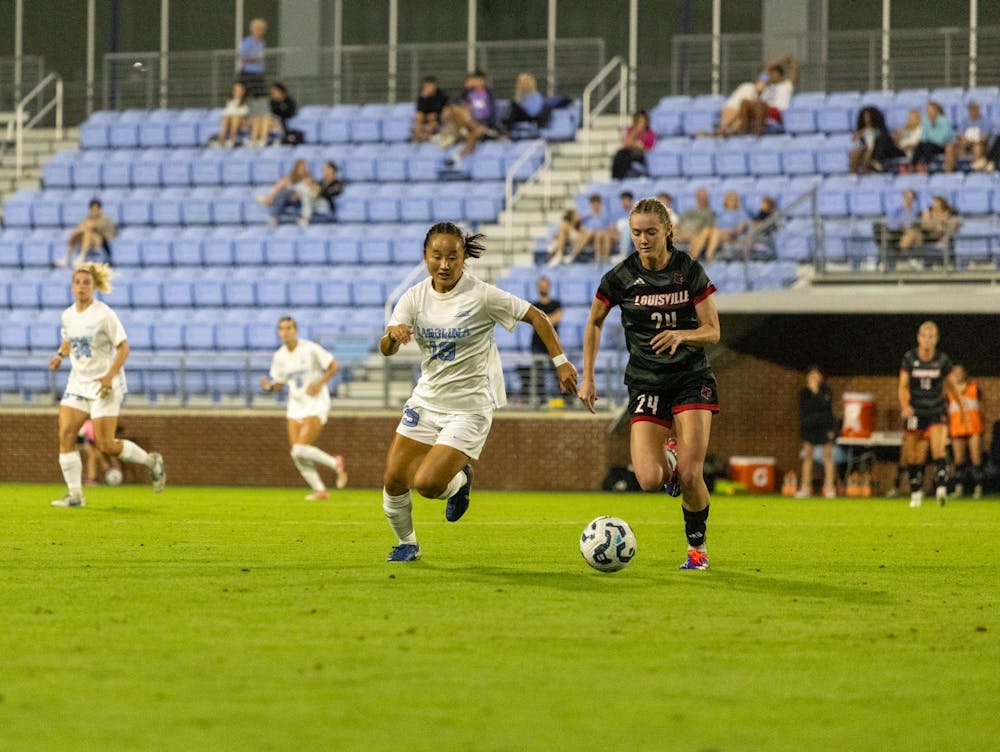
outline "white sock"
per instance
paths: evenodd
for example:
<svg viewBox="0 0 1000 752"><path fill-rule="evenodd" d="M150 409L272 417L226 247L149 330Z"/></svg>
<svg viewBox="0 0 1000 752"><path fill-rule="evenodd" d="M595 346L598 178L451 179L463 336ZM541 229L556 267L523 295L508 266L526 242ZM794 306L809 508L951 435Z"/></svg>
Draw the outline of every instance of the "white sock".
<svg viewBox="0 0 1000 752"><path fill-rule="evenodd" d="M126 439L122 441L123 446L119 457L120 461L143 465L151 469L154 463L147 452L132 441Z"/></svg>
<svg viewBox="0 0 1000 752"><path fill-rule="evenodd" d="M320 492L326 490L325 486L318 472L315 468L315 464L310 460L297 454L295 448L303 445L296 445L291 452L292 459L304 480L313 491Z"/></svg>
<svg viewBox="0 0 1000 752"><path fill-rule="evenodd" d="M454 495L467 481L467 477L463 471L459 471L452 479L442 494L442 495L437 498L447 499Z"/></svg>
<svg viewBox="0 0 1000 752"><path fill-rule="evenodd" d="M413 527L412 518L412 499L409 490L398 496L391 496L383 488L383 507L387 520L401 543L416 543L417 541Z"/></svg>
<svg viewBox="0 0 1000 752"><path fill-rule="evenodd" d="M325 466L337 472L341 472L340 463L331 455L314 446L302 444L295 444L292 448L292 452L293 456L298 456L311 461Z"/></svg>
<svg viewBox="0 0 1000 752"><path fill-rule="evenodd" d="M59 454L59 462L63 476L69 491L73 495L81 495L82 491L82 462L81 457L78 451L72 451Z"/></svg>

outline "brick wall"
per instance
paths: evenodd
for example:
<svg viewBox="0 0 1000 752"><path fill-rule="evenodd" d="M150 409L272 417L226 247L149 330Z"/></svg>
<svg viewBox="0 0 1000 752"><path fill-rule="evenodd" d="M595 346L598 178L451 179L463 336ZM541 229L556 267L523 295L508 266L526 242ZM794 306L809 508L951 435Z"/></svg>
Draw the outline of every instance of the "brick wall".
<svg viewBox="0 0 1000 752"><path fill-rule="evenodd" d="M298 485L302 482L289 459L285 417L277 412L224 411L126 410L121 419L126 436L165 455L171 484ZM477 471L477 487L504 490L533 489L598 490L609 466L628 462L627 428L609 435L608 416L593 417L576 408L559 414L529 415L499 411ZM803 377L799 372L750 355L726 351L715 361L723 410L713 423L710 452L724 459L735 454L774 455L780 470L796 467L799 446L797 400ZM57 462L56 406L46 409L0 411L0 481L59 482L61 478ZM392 412L364 414L334 414L321 435L319 447L346 456L352 486L380 487L385 453L399 416ZM893 376L830 377L836 399L845 391L866 391L876 395L876 430L894 430L899 427L896 393L897 377ZM1000 405L1000 378L981 378L988 426L998 417L995 406ZM146 480L133 468L126 468L126 481ZM879 472L885 483L891 471L888 465Z"/></svg>

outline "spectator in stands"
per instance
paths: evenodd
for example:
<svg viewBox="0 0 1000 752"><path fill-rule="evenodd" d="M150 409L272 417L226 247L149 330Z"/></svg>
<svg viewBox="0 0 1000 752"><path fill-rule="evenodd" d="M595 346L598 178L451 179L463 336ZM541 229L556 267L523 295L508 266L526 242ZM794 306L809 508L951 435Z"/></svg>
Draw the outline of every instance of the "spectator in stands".
<svg viewBox="0 0 1000 752"><path fill-rule="evenodd" d="M448 97L439 87L437 78L433 76L426 76L422 81L417 100L412 132L412 140L417 143L423 143L428 141L438 133L445 118L445 111L448 106Z"/></svg>
<svg viewBox="0 0 1000 752"><path fill-rule="evenodd" d="M277 226L285 212L297 206L300 207L299 225L308 225L312 214L314 200L318 187L309 172L306 159L299 159L294 162L291 172L276 181L267 195L257 199L263 204L269 207L269 224Z"/></svg>
<svg viewBox="0 0 1000 752"><path fill-rule="evenodd" d="M958 229L961 220L955 208L942 195L935 195L932 200L931 206L924 210L921 216L919 225L910 226L903 234L899 242L900 249L905 251L932 243L938 243L943 247L947 246Z"/></svg>
<svg viewBox="0 0 1000 752"><path fill-rule="evenodd" d="M613 245L617 245L619 255L626 256L632 251L633 247L629 225L629 217L634 204L634 192L627 190L620 192L619 197L621 210L621 214L615 222L614 227Z"/></svg>
<svg viewBox="0 0 1000 752"><path fill-rule="evenodd" d="M270 127L270 112L268 94L264 79L265 65L265 43L264 36L267 30L267 23L258 17L250 22L250 34L242 40L239 51L240 67L239 79L244 83L249 98L250 140L255 145L265 145Z"/></svg>
<svg viewBox="0 0 1000 752"><path fill-rule="evenodd" d="M704 250L710 239L715 228L716 214L710 205L710 199L708 191L701 187L695 194L696 206L682 213L679 217L674 233L674 238L678 243L687 243L689 254L696 260Z"/></svg>
<svg viewBox="0 0 1000 752"><path fill-rule="evenodd" d="M744 256L748 257L753 250L758 249L772 257L776 255L776 249L774 245L774 234L777 228L775 222L768 222L775 212L777 208L776 200L769 196L762 196L758 211L752 217L742 236L744 240L743 250Z"/></svg>
<svg viewBox="0 0 1000 752"><path fill-rule="evenodd" d="M557 396L558 392L551 392L549 388L550 372L555 376L555 369L551 363L546 346L537 333L533 332L531 343L533 367L520 369L524 395L537 404L545 405L550 396ZM557 335L564 308L558 299L551 297L551 280L543 275L537 279L537 298L531 304L547 315Z"/></svg>
<svg viewBox="0 0 1000 752"><path fill-rule="evenodd" d="M873 235L875 243L881 254L887 255L888 251L898 252L900 248L900 240L906 232L914 228L919 231L920 219L920 212L917 193L912 189L905 189L902 194L902 201L900 205L888 213L884 220L880 220L873 223Z"/></svg>
<svg viewBox="0 0 1000 752"><path fill-rule="evenodd" d="M56 261L53 266L64 268L68 266L74 253L78 254L72 264L75 269L85 262L89 251L103 250L107 256L109 265L111 260L111 250L110 243L116 235L116 228L111 219L103 212L101 201L95 198L88 203L88 214L69 235L65 254L63 258Z"/></svg>
<svg viewBox="0 0 1000 752"><path fill-rule="evenodd" d="M545 98L538 90L535 76L530 73L522 72L517 76L514 94L510 102L509 110L503 121L505 130L509 133L514 133L525 126L518 124L526 124L528 131L537 132L537 129L546 127L551 116L551 109L547 103Z"/></svg>
<svg viewBox="0 0 1000 752"><path fill-rule="evenodd" d="M573 263L583 250L589 246L593 246L595 262L601 263L610 257L611 250L615 243L615 221L604 208L601 194L595 193L588 197L590 211L581 219L581 229L576 238L571 255L565 259L565 263Z"/></svg>
<svg viewBox="0 0 1000 752"><path fill-rule="evenodd" d="M826 383L819 367L814 365L807 368L805 384L799 395L800 435L802 443L801 453L801 484L795 495L796 498L808 498L813 492L812 481L814 457L814 447L821 446L824 466L824 480L823 493L826 498L834 498L836 494L836 476L833 455L834 442L837 430L837 422L833 410L833 400L832 391Z"/></svg>
<svg viewBox="0 0 1000 752"><path fill-rule="evenodd" d="M271 119L270 132L278 135L283 143L297 144L303 141L301 132L288 129L288 121L297 113L297 106L295 102L289 95L287 89L283 83L276 81L270 87L270 105Z"/></svg>
<svg viewBox="0 0 1000 752"><path fill-rule="evenodd" d="M971 168L976 171L985 171L988 162L986 158L987 146L995 127L993 122L984 115L980 103L971 100L966 106L967 114L958 120L957 134L955 142L946 146L945 155L945 171L952 171L958 159L972 159Z"/></svg>
<svg viewBox="0 0 1000 752"><path fill-rule="evenodd" d="M494 94L487 84L487 75L481 70L477 70L467 76L461 97L455 104L448 107L447 115L456 131L464 140L461 150L451 158L451 165L473 152L479 140L490 133L496 127L496 106Z"/></svg>
<svg viewBox="0 0 1000 752"><path fill-rule="evenodd" d="M712 261L720 245L731 242L737 238L749 228L749 217L742 207L739 193L730 190L724 196L722 211L717 214L715 224L708 238L704 253L706 262Z"/></svg>
<svg viewBox="0 0 1000 752"><path fill-rule="evenodd" d="M222 113L220 130L216 139L217 143L233 148L241 130L246 129L249 110L247 102L246 85L241 81L236 81L233 85L231 99L227 101Z"/></svg>
<svg viewBox="0 0 1000 752"><path fill-rule="evenodd" d="M644 110L639 110L633 117L633 123L624 134L621 147L614 156L611 169L612 178L620 180L626 178L636 171L636 166L641 165L641 175L647 174L645 153L655 146L656 135L651 129L648 113Z"/></svg>
<svg viewBox="0 0 1000 752"><path fill-rule="evenodd" d="M895 132L894 137L896 143L903 152L908 161L912 160L915 149L920 140L921 132L921 115L919 109L914 108L908 111L907 118L903 127Z"/></svg>
<svg viewBox="0 0 1000 752"><path fill-rule="evenodd" d="M582 220L577 210L573 208L565 211L561 219L554 238L549 248L547 262L548 266L556 266L564 262L566 252L576 245L576 241L582 231Z"/></svg>
<svg viewBox="0 0 1000 752"><path fill-rule="evenodd" d="M726 101L720 113L720 121L715 135L727 136L747 132L746 124L742 118L744 102L754 102L759 100L765 88L769 82L769 77L767 73L761 71L756 80L744 82L737 87Z"/></svg>
<svg viewBox="0 0 1000 752"><path fill-rule="evenodd" d="M953 127L942 106L938 102L931 101L927 104L925 114L921 121L921 130L920 141L915 148L912 160L913 167L919 172L927 172L930 164L940 155L944 154L947 145L953 141L954 137Z"/></svg>
<svg viewBox="0 0 1000 752"><path fill-rule="evenodd" d="M325 161L322 178L317 189L315 208L319 209L332 220L336 218L336 199L343 191L343 183L338 177L338 167L333 161Z"/></svg>
<svg viewBox="0 0 1000 752"><path fill-rule="evenodd" d="M768 79L767 85L756 100L744 100L740 105L741 111L740 118L743 128L742 132L760 136L766 132L775 133L784 131L783 113L789 106L798 76L798 62L792 54L786 54L780 58L768 64L765 69Z"/></svg>
<svg viewBox="0 0 1000 752"><path fill-rule="evenodd" d="M679 219L673 207L673 198L671 194L664 192L656 193L656 199L660 201L666 208L672 227L676 227L678 223Z"/></svg>
<svg viewBox="0 0 1000 752"><path fill-rule="evenodd" d="M873 106L865 106L858 114L854 136L858 146L850 152L850 172L861 175L871 172L884 172L884 161L893 158L902 158L904 153L893 141L881 110Z"/></svg>

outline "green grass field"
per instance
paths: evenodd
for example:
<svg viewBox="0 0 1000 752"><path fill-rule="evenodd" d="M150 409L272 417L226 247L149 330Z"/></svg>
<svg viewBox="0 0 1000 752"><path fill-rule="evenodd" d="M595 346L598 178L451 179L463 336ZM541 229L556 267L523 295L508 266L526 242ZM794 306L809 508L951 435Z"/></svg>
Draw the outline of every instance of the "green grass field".
<svg viewBox="0 0 1000 752"><path fill-rule="evenodd" d="M774 497L718 497L709 524L710 571L678 572L685 545L677 501L642 495L475 493L468 515L456 525L443 522L443 502L417 501L415 519L425 558L414 564L383 563L392 542L378 491L340 491L328 502L305 502L304 491L171 487L159 498L143 487L91 488L86 509L51 509L60 487L3 485L0 492L4 531L0 556L0 750L680 750L729 752L735 750L996 750L1000 742L1000 505L993 500L909 509L903 501L790 501ZM638 536L638 557L622 572L607 575L588 569L578 553L578 537L585 523L603 513L628 519Z"/></svg>

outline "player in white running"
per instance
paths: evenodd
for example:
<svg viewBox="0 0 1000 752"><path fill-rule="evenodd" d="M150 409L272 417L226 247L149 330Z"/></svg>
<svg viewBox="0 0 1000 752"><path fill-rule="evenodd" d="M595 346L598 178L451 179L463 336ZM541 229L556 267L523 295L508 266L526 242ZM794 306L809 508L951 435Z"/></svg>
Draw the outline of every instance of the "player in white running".
<svg viewBox="0 0 1000 752"><path fill-rule="evenodd" d="M274 354L269 376L261 378L261 388L268 392L280 391L286 384L289 389L287 412L287 423L292 461L312 491L306 500L322 500L330 497L316 467L317 463L334 470L336 488L341 489L347 485L347 475L343 458L339 455L330 455L313 445L327 421L330 408L330 395L326 384L337 372L339 367L333 356L318 344L298 337L297 323L291 316L285 316L278 321L278 334L283 344Z"/></svg>
<svg viewBox="0 0 1000 752"><path fill-rule="evenodd" d="M531 325L545 344L556 368L561 390L572 393L576 389L577 372L564 353L558 337L545 313L526 301L475 278L464 270L467 259L477 259L484 249L481 234L467 236L453 223L438 223L430 228L423 243L423 256L430 276L407 290L396 305L379 346L383 355L392 356L403 346L415 340L421 351L421 375L407 403L388 453L384 478L383 509L400 543L392 549L387 561L413 561L421 556L413 526L411 488L426 498L448 499L444 515L449 522L457 521L468 507L473 472L468 462L479 458L491 426L493 411L507 404L502 368L493 332L497 323L512 331L521 320Z"/></svg>
<svg viewBox="0 0 1000 752"><path fill-rule="evenodd" d="M96 450L126 462L144 465L149 468L154 492L162 492L166 481L163 459L159 453L147 452L133 442L115 438L118 417L127 389L123 366L129 354L129 347L124 329L115 312L107 305L94 297L96 291L110 293L112 272L106 264L85 263L73 273L71 287L75 301L61 316L61 343L49 364L50 370L57 370L68 355L71 362L71 372L59 409L59 462L68 490L66 497L52 502L53 506L80 507L85 505L82 489L82 461L76 445L77 434L89 416L92 420Z"/></svg>

